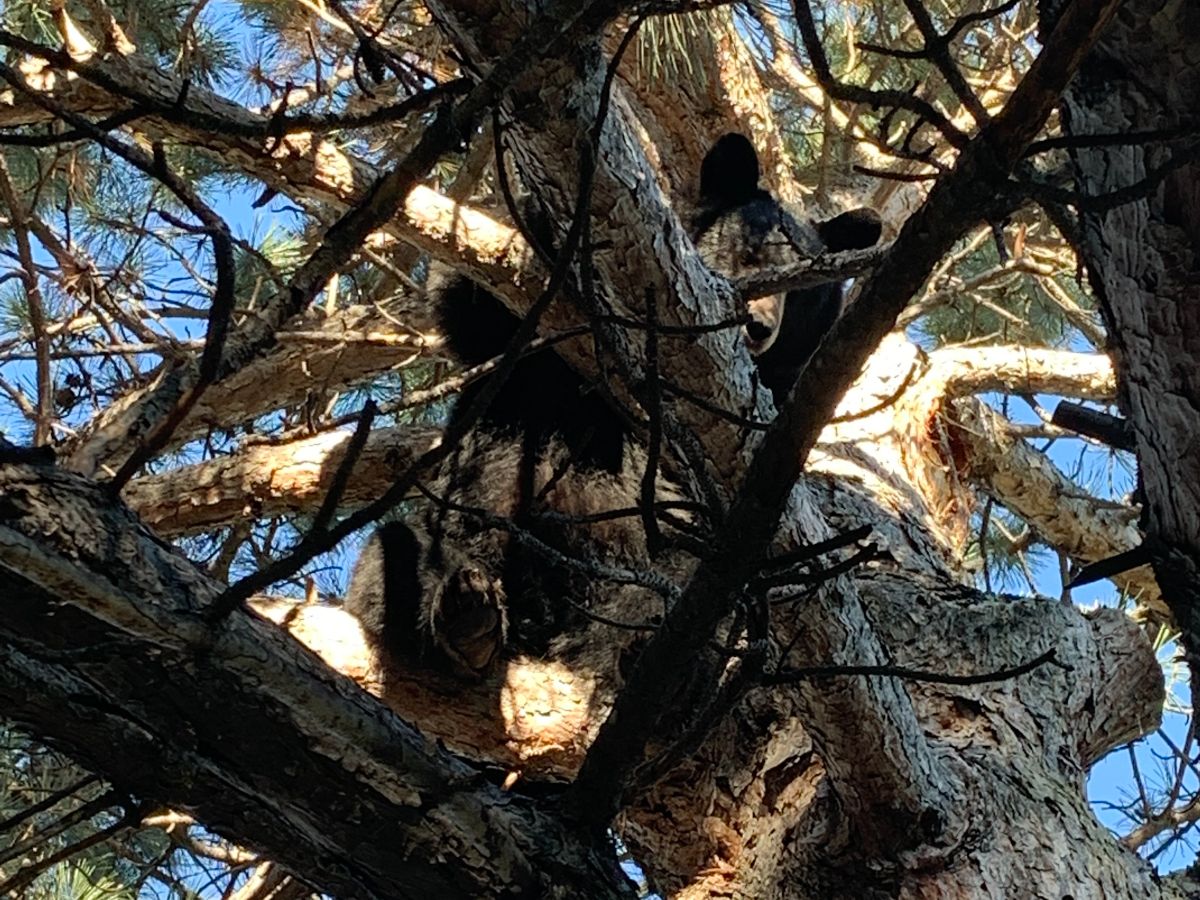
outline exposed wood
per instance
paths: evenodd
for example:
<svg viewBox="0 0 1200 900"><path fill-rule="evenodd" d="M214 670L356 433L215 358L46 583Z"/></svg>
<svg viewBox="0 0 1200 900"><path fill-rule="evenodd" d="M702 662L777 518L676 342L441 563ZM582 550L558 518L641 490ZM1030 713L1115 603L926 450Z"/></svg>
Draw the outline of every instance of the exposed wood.
<svg viewBox="0 0 1200 900"><path fill-rule="evenodd" d="M238 454L134 480L125 493L128 503L137 510L145 523L164 536L175 536L231 525L241 520L313 511L321 502L342 462L351 436L349 431L337 430L280 444L251 444ZM380 495L441 435L440 429L411 427L373 430L355 464L341 502L347 507L361 506Z"/></svg>
<svg viewBox="0 0 1200 900"><path fill-rule="evenodd" d="M984 390L1047 391L1106 401L1117 391L1112 367L1098 355L988 348L924 354L893 329L900 311L947 249L981 218L1009 213L1018 198L1007 182L1079 60L1116 10L1116 0L1074 0L1038 64L983 133L964 141L958 162L892 244L854 262L879 271L809 367L780 418L751 387L751 363L735 332L663 341L662 371L733 417L678 401L666 413L698 435L733 512L698 572L672 570L685 592L655 631L661 599L619 587L603 598L639 612L637 629L596 621L555 641L541 659L509 653L493 673L473 683L373 657L356 622L337 608L261 598L212 627L202 618L223 588L158 540L127 507L84 477L47 466L0 465L0 685L4 713L128 790L193 812L197 821L339 897L630 896L602 828L611 821L660 892L679 897L741 896L803 900L1091 897L1175 900L1198 895L1186 879L1162 880L1095 820L1082 789L1087 768L1109 749L1153 729L1162 710L1162 674L1143 632L1124 615L1047 601L988 596L962 585L961 560L978 484L1021 511L1046 539L1083 560L1127 538L1131 513L1071 495L1068 483L971 396ZM37 89L93 115L143 102L146 132L206 149L335 221L350 210L264 329L248 321L249 339L176 440L296 402L309 390L334 390L434 348L415 297L411 333L342 313L323 322L299 322L292 313L359 249L401 239L489 283L514 310L527 309L544 272L507 225L413 182L438 145L437 129L396 129L397 146L425 148L384 177L313 130L268 137L267 120L195 87L182 101L178 83L135 55L71 62L96 81L37 68ZM551 3L569 40L542 59L512 57L543 4L509 0L430 0L428 6L467 72L500 82L459 125L495 100L525 184L547 201L557 227L570 220L606 65L603 52L622 32L598 33L621 4ZM711 276L688 241L679 187L691 173L661 173L652 118L666 118L671 98L625 73L599 143L591 272L597 294L635 318L649 286L668 325L724 321L741 307L735 286ZM751 682L656 784L639 783L640 763L671 747L699 703L713 651L766 557L866 524L884 556L789 598L780 587L763 613L762 651L772 667L879 666L969 677L1006 670L1053 649L1053 661L1013 678L970 686L886 676L838 676L766 688ZM319 508L344 457L348 433L327 432L276 444L244 444L229 455L132 481L124 498L164 535ZM112 409L74 448L76 470L97 474L131 451L157 399L187 385L185 367ZM436 430L381 428L370 434L340 502L351 509L387 490ZM723 115L762 121L768 148L779 136L732 28L719 35ZM636 394L644 333L632 328L613 343ZM582 321L574 284L546 319L550 331ZM662 132L693 155L699 123L664 121ZM327 342L343 326L364 337L352 361ZM590 340L560 347L571 364L590 372ZM762 275L763 280L815 277L828 260ZM758 649L738 645L716 668L732 673ZM0 97L0 117L46 117ZM1169 433L1179 460L1190 460L1181 427Z"/></svg>
<svg viewBox="0 0 1200 900"><path fill-rule="evenodd" d="M948 410L955 440L961 442L963 475L983 487L986 492L1027 521L1041 539L1080 564L1097 562L1141 545L1142 535L1137 524L1139 508L1101 501L1086 494L1046 457L1027 444L1001 417L980 402L961 401ZM1115 575L1113 582L1136 602L1142 615L1155 622L1169 622L1169 612L1153 572L1143 566Z"/></svg>

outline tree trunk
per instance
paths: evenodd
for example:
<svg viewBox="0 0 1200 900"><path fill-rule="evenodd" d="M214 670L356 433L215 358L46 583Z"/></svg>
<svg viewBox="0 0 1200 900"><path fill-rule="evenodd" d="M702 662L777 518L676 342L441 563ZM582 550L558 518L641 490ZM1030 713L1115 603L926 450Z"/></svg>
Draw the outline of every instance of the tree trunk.
<svg viewBox="0 0 1200 900"><path fill-rule="evenodd" d="M1088 136L1118 132L1183 134L1183 140L1137 140L1117 147L1077 147L1073 153L1079 193L1090 199L1081 202L1082 252L1093 287L1107 318L1120 387L1119 400L1136 436L1143 507L1141 524L1163 595L1181 630L1195 689L1200 672L1200 414L1200 164L1196 163L1196 112L1200 107L1200 67L1197 63L1195 37L1200 26L1200 9L1194 3L1139 0L1130 3L1065 96L1067 131L1084 145ZM1132 188L1131 196L1114 208L1106 202L1114 191Z"/></svg>
<svg viewBox="0 0 1200 900"><path fill-rule="evenodd" d="M842 435L831 429L823 464L838 477L811 475L803 488L844 527L870 520L900 562L841 579L818 597L778 608L773 624L777 641L803 647L792 662L863 664L866 645L887 648L879 662L943 674L976 675L1003 670L1054 647L1057 663L995 684L953 686L846 677L754 688L693 755L624 812L617 828L660 890L683 896L863 897L873 891L917 897L1183 896L1152 883L1143 862L1117 844L1092 816L1081 790L1086 767L1106 750L1137 735L1157 720L1161 674L1141 634L1123 615L1105 609L1087 616L1059 603L986 598L946 578L943 545L931 543L912 503L899 518L881 511L920 494L899 471L882 483L871 460L899 459L912 417L924 414L930 393L919 376L888 410L855 420L853 404L895 393L897 342L877 356L883 384L865 379L846 400ZM396 897L426 878L368 853L357 820L396 821L397 812L375 809L342 818L332 797L364 773L376 792L386 771L410 772L392 730L366 740L370 729L400 726L356 721L367 709L323 685L319 671L253 620L236 615L211 638L196 620L215 590L134 527L95 490L63 474L9 467L0 562L20 575L6 617L5 710L131 790L188 808L210 826L272 856L330 890L397 879ZM419 671L379 673L353 621L338 610L269 603L261 608L453 752L523 776L510 800L477 784L454 794L513 811L524 784L572 778L619 684L610 631L596 629L589 667L516 658L491 680L472 688ZM915 773L934 774L947 814L913 819L901 804L888 815L876 798L899 797L891 780L916 766ZM348 873L309 864L317 820L323 845L357 847ZM802 625L820 615L849 624L839 645L810 646ZM530 822L513 823L522 840L554 841ZM324 767L306 774L281 762L294 753ZM289 810L257 825L252 811L263 806ZM826 759L818 748L850 745L855 754ZM845 710L843 723L812 712L815 706ZM908 845L901 854L869 852L868 838L877 846ZM838 726L839 733L806 729L806 720ZM291 771L278 786L257 773ZM395 798L421 790L401 778ZM872 810L874 836L863 829L863 808ZM55 612L46 588L68 604ZM441 758L451 781L457 764ZM928 453L908 453L927 467ZM269 698L274 714L255 709ZM424 816L409 823L422 835Z"/></svg>
<svg viewBox="0 0 1200 900"><path fill-rule="evenodd" d="M830 342L859 354L813 363L802 385L815 409L841 401L793 490L773 550L781 553L863 524L883 554L792 598L781 588L770 611L770 678L744 685L693 740L664 729L649 744L674 764L630 796L614 825L658 890L676 897L831 898L1196 897L1187 879L1159 879L1096 821L1083 795L1086 769L1108 750L1153 728L1161 712L1161 672L1142 632L1120 612L985 595L965 585L961 562L973 502L967 479L1015 502L1032 489L1012 473L1010 447L969 440L981 411L955 394L964 367L926 356L898 333L876 344L941 251L977 221L995 187L997 155L1011 168L1044 119L1009 110L971 144L882 262L884 272ZM258 600L254 607L380 697L394 716L258 615L240 609L214 624L206 620L221 588L148 532L123 504L83 477L60 469L0 465L0 568L8 579L0 625L0 693L5 713L136 795L185 808L214 831L262 852L318 888L344 896L627 896L606 836L577 826L591 811L569 806L593 742L625 691L631 635L595 624L574 639L570 656L510 659L480 684L376 665L355 622L339 610ZM1182 302L1159 310L1163 283L1184 299L1181 273L1153 256L1159 300L1145 293L1144 212L1088 221L1092 274L1103 288L1120 349L1121 388L1142 448L1150 534L1166 544L1157 568L1165 599L1186 626L1195 580L1197 498L1163 495L1167 484L1195 478L1195 366L1154 367L1197 348L1153 343L1198 341ZM699 263L641 136L638 104L624 100L619 83L601 143L594 212L607 241L593 275L608 296L638 300L648 285L672 302L667 319L685 325L728 317L735 297ZM126 494L131 505L174 534L226 524L249 505L277 512L320 496L343 456L339 440L310 438L140 480ZM523 174L567 220L580 165L576 150L596 108L604 68L598 41L569 58L552 57L514 85L511 114ZM680 346L663 364L677 383L751 418L770 415L765 399L752 400L747 358L727 341L707 337ZM530 16L523 3L429 3L472 70L487 72ZM1058 358L1021 367L1014 358L992 359L987 378L1103 399L1114 389L1102 360ZM685 406L678 417L705 438L713 480L733 498L760 443L704 409ZM1161 77L1186 56L1187 4L1131 2L1102 52L1129 52L1139 28L1180 41L1179 55L1163 54ZM371 496L428 433L376 433L345 495L349 503ZM1129 544L1128 521L1057 520L1031 500L1028 514L1087 559ZM121 409L75 449L74 468L89 474L133 449ZM1071 93L1073 128L1119 109L1132 118L1150 106L1120 90ZM211 388L243 399L247 416L263 401L237 374L296 371L295 356L277 349ZM411 210L388 230L426 249L456 245L457 229L422 229ZM529 271L508 255L519 240L467 265L511 286ZM1168 383L1181 407L1164 424L1138 391ZM1114 3L1076 3L1100 11L1072 36L1085 46ZM1185 236L1197 221L1187 204L1160 218ZM1200 109L1195 90L1139 125L1160 128L1165 109ZM843 398L848 370L873 349L867 368ZM362 181L349 175L335 202L357 200ZM322 353L323 377L355 378ZM1047 114L1050 88L1020 96ZM1131 252L1099 254L1118 235ZM1169 83L1178 93L1196 85L1177 72ZM870 667L866 674L830 673L835 666ZM503 296L517 306L530 300L514 288ZM260 147L238 148L261 164Z"/></svg>

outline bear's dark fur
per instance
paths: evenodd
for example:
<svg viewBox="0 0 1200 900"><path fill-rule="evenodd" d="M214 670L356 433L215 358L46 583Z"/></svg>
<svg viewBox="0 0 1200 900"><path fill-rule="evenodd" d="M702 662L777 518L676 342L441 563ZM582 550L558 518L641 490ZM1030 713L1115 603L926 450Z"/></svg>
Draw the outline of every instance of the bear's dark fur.
<svg viewBox="0 0 1200 900"><path fill-rule="evenodd" d="M643 528L637 515L589 522L595 513L638 506L646 457L621 414L550 348L522 358L474 428L433 476L429 491L449 503L432 503L408 524L386 523L369 539L354 570L345 603L385 658L417 660L467 676L484 675L510 638L526 652L544 653L584 605L601 604L608 615L635 621L647 619L645 589L596 584L593 576L569 564L572 559L640 566L649 564ZM759 163L752 144L740 134L726 134L709 151L701 168L699 204L691 228L697 248L709 266L724 275L822 252L871 246L880 235L879 217L869 210L856 210L815 225L797 223L759 183ZM781 403L805 363L841 313L844 289L834 282L752 302L746 338L764 384ZM464 367L479 365L504 353L520 321L498 298L458 274L431 286L448 352ZM454 422L486 383L487 376L464 389L449 417ZM679 499L669 481L659 480L660 499ZM549 247L549 229L542 224L534 238Z"/></svg>
<svg viewBox="0 0 1200 900"><path fill-rule="evenodd" d="M797 222L769 192L759 187L759 162L753 146L745 136L730 132L719 139L706 156L701 167L699 211L693 220L693 236L709 267L725 275L826 252L873 247L881 235L881 218L873 211L862 207L808 227ZM755 358L761 384L770 390L777 405L783 402L800 372L842 312L845 292L843 283L835 282L792 291L785 295L756 300L749 305L752 319L746 330L748 347Z"/></svg>

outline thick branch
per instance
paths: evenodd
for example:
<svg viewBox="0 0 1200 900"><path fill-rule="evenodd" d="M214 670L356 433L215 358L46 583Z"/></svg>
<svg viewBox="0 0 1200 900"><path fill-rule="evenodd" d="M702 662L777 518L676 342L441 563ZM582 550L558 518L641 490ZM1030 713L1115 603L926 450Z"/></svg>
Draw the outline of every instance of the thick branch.
<svg viewBox="0 0 1200 900"><path fill-rule="evenodd" d="M517 883L537 896L553 887L582 897L623 896L622 879L599 851L583 846L525 801L486 785L478 773L433 746L269 623L252 614L236 613L212 633L197 618L221 589L142 529L124 507L111 503L102 490L62 471L9 466L0 470L5 505L0 534L0 566L9 587L0 637L0 691L6 713L137 795L193 810L208 827L309 877L323 890L344 895L495 897ZM447 844L460 848L454 857L440 852Z"/></svg>
<svg viewBox="0 0 1200 900"><path fill-rule="evenodd" d="M1137 525L1139 509L1104 501L1092 496L1061 472L1046 455L1037 451L1011 429L1008 422L980 401L962 400L953 405L955 439L961 442L965 475L996 500L1022 517L1045 542L1079 563L1092 563L1139 546L1143 539ZM1142 566L1113 577L1114 583L1133 598L1155 620L1164 621L1168 615L1161 592L1150 568Z"/></svg>
<svg viewBox="0 0 1200 900"><path fill-rule="evenodd" d="M938 387L938 392L950 398L993 391L1016 393L1042 393L1098 401L1112 401L1116 393L1115 373L1109 356L1097 353L1080 353L1042 348L996 345L981 347L939 349L929 355L929 370L921 380Z"/></svg>
<svg viewBox="0 0 1200 900"><path fill-rule="evenodd" d="M124 492L131 507L160 534L169 537L228 526L246 518L272 517L293 513L313 512L325 496L344 456L351 433L339 430L281 444L251 445L232 455L137 479ZM357 460L341 501L347 507L361 506L383 494L441 434L441 428L408 427L373 430Z"/></svg>
<svg viewBox="0 0 1200 900"><path fill-rule="evenodd" d="M1196 190L1198 167L1194 164L1171 174L1160 195L1143 198L1126 194L1129 204L1103 212L1081 202L1080 251L1108 326L1121 387L1120 406L1135 437L1144 505L1141 523L1164 596L1180 629L1195 692L1200 683L1200 541L1200 442L1200 385L1195 376L1200 360L1200 322L1196 273L1200 249L1200 197ZM1169 138L1112 146L1089 138L1120 133L1152 133L1187 127L1200 105L1200 72L1183 55L1200 25L1200 9L1194 4L1147 0L1129 5L1065 99L1066 137L1083 145L1072 154L1080 194L1098 198L1137 185L1173 154Z"/></svg>

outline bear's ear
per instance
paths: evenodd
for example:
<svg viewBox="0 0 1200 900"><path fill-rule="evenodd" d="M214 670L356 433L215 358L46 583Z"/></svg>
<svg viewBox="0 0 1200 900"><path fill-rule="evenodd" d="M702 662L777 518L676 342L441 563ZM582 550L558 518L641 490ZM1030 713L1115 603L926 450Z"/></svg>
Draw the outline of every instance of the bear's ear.
<svg viewBox="0 0 1200 900"><path fill-rule="evenodd" d="M882 223L878 213L868 208L858 208L841 214L834 218L816 225L818 234L828 250L835 251L869 248L877 243L882 233Z"/></svg>
<svg viewBox="0 0 1200 900"><path fill-rule="evenodd" d="M757 193L760 170L756 151L750 141L743 135L736 133L728 133L718 139L702 161L700 176L700 203L710 208L733 209L751 200Z"/></svg>
<svg viewBox="0 0 1200 900"><path fill-rule="evenodd" d="M466 367L475 367L503 353L520 324L520 320L492 294L466 277L438 264L431 267L428 292L434 303L436 319L450 355Z"/></svg>

